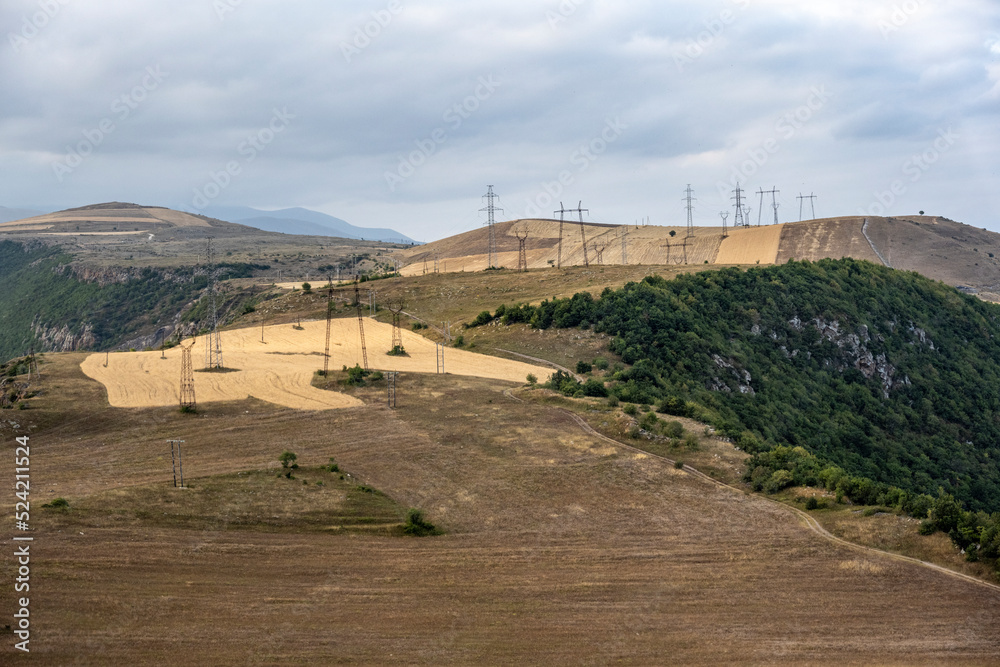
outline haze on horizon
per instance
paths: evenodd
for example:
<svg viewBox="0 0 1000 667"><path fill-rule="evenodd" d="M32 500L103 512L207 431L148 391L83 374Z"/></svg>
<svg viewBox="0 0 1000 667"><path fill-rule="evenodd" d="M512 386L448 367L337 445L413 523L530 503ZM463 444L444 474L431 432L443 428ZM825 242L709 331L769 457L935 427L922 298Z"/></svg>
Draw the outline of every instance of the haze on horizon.
<svg viewBox="0 0 1000 667"><path fill-rule="evenodd" d="M737 179L748 190L751 221L774 219L768 195L761 213L757 191L776 188L781 222L799 219L799 195L816 194L816 215L903 215L921 210L999 232L1000 5L988 2L744 0L620 3L601 0L466 3L418 0L279 3L273 0L78 3L71 0L12 0L1 7L0 75L6 84L0 107L0 206L57 209L115 200L196 211L205 206L308 207L366 227L389 227L420 240L433 240L483 225L481 195L493 184L506 218L552 215L561 200L573 209L580 200L594 222L682 224L686 185L694 187L696 225L717 225Z"/></svg>

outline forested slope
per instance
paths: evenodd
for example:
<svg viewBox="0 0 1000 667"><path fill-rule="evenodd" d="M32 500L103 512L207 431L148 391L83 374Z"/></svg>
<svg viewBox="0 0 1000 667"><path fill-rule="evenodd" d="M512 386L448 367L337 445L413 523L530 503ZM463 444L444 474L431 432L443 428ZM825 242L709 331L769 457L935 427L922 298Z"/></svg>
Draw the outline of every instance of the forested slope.
<svg viewBox="0 0 1000 667"><path fill-rule="evenodd" d="M611 347L630 367L612 375L607 389L621 399L638 403L658 403L668 411L688 413L719 427L750 451L763 451L780 445L802 446L824 463L835 464L850 473L917 493L938 494L939 488L958 497L972 510L1000 511L1000 308L913 273L897 271L866 262L847 259L704 272L667 281L655 276L603 294L596 300L586 293L533 306L504 306L495 314L507 323L526 321L539 328L590 326L614 336Z"/></svg>

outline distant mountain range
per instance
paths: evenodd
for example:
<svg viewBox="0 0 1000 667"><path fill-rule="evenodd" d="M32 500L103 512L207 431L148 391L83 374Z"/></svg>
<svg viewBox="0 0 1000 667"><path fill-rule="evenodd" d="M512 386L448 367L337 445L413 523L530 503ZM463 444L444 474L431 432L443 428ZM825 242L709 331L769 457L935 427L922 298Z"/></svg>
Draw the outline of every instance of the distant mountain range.
<svg viewBox="0 0 1000 667"><path fill-rule="evenodd" d="M50 211L46 211L17 208L9 208L0 206L0 223L4 223L40 215L41 215Z"/></svg>
<svg viewBox="0 0 1000 667"><path fill-rule="evenodd" d="M416 243L415 241L394 230L381 228L365 228L355 226L341 219L322 213L299 207L268 211L248 207L230 206L210 206L197 213L221 220L245 225L268 231L299 235L327 236L401 243Z"/></svg>

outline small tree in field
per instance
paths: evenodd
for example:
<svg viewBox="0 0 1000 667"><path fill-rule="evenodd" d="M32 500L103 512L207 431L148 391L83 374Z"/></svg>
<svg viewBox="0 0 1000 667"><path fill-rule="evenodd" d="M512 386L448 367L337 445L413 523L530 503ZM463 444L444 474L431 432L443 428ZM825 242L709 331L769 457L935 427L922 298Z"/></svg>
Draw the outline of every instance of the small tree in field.
<svg viewBox="0 0 1000 667"><path fill-rule="evenodd" d="M278 459L281 464L283 468L297 468L298 466L295 462L297 459L297 455L291 451L285 450L279 457Z"/></svg>
<svg viewBox="0 0 1000 667"><path fill-rule="evenodd" d="M309 294L310 294L312 290L312 285L308 282L304 282L302 285L302 289L304 293Z"/></svg>

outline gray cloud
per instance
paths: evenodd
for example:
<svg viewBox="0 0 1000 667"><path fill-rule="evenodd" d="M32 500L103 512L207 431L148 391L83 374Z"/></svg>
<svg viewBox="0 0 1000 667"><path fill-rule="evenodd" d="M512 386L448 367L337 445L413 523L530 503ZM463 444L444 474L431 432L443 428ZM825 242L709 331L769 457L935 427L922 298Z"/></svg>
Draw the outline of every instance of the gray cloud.
<svg viewBox="0 0 1000 667"><path fill-rule="evenodd" d="M921 209L1000 230L995 218L1000 77L1000 10L987 0L929 4L901 16L890 2L797 3L790 0L737 0L613 3L608 0L465 3L421 0L281 3L276 0L83 3L76 0L12 0L0 8L5 34L0 46L0 174L6 187L0 205L63 207L114 199L189 208L195 192L234 160L241 168L212 203L265 207L308 206L369 226L392 226L409 235L430 238L478 225L479 197L492 182L512 214L521 214L564 171L572 177L558 196L590 206L593 219L626 223L647 215L660 225L683 221L682 190L691 182L699 199L696 219L714 225L734 173L750 189L780 187L783 219L797 219L797 191L817 192L818 213L853 215L902 174L903 165L950 127L959 137L887 211L897 215ZM579 155L615 118L626 128L590 160ZM272 138L265 132L276 111L295 116ZM89 152L67 173L54 168L76 152ZM249 160L245 142L269 138ZM818 104L813 90L829 93ZM391 173L407 174L393 186Z"/></svg>

